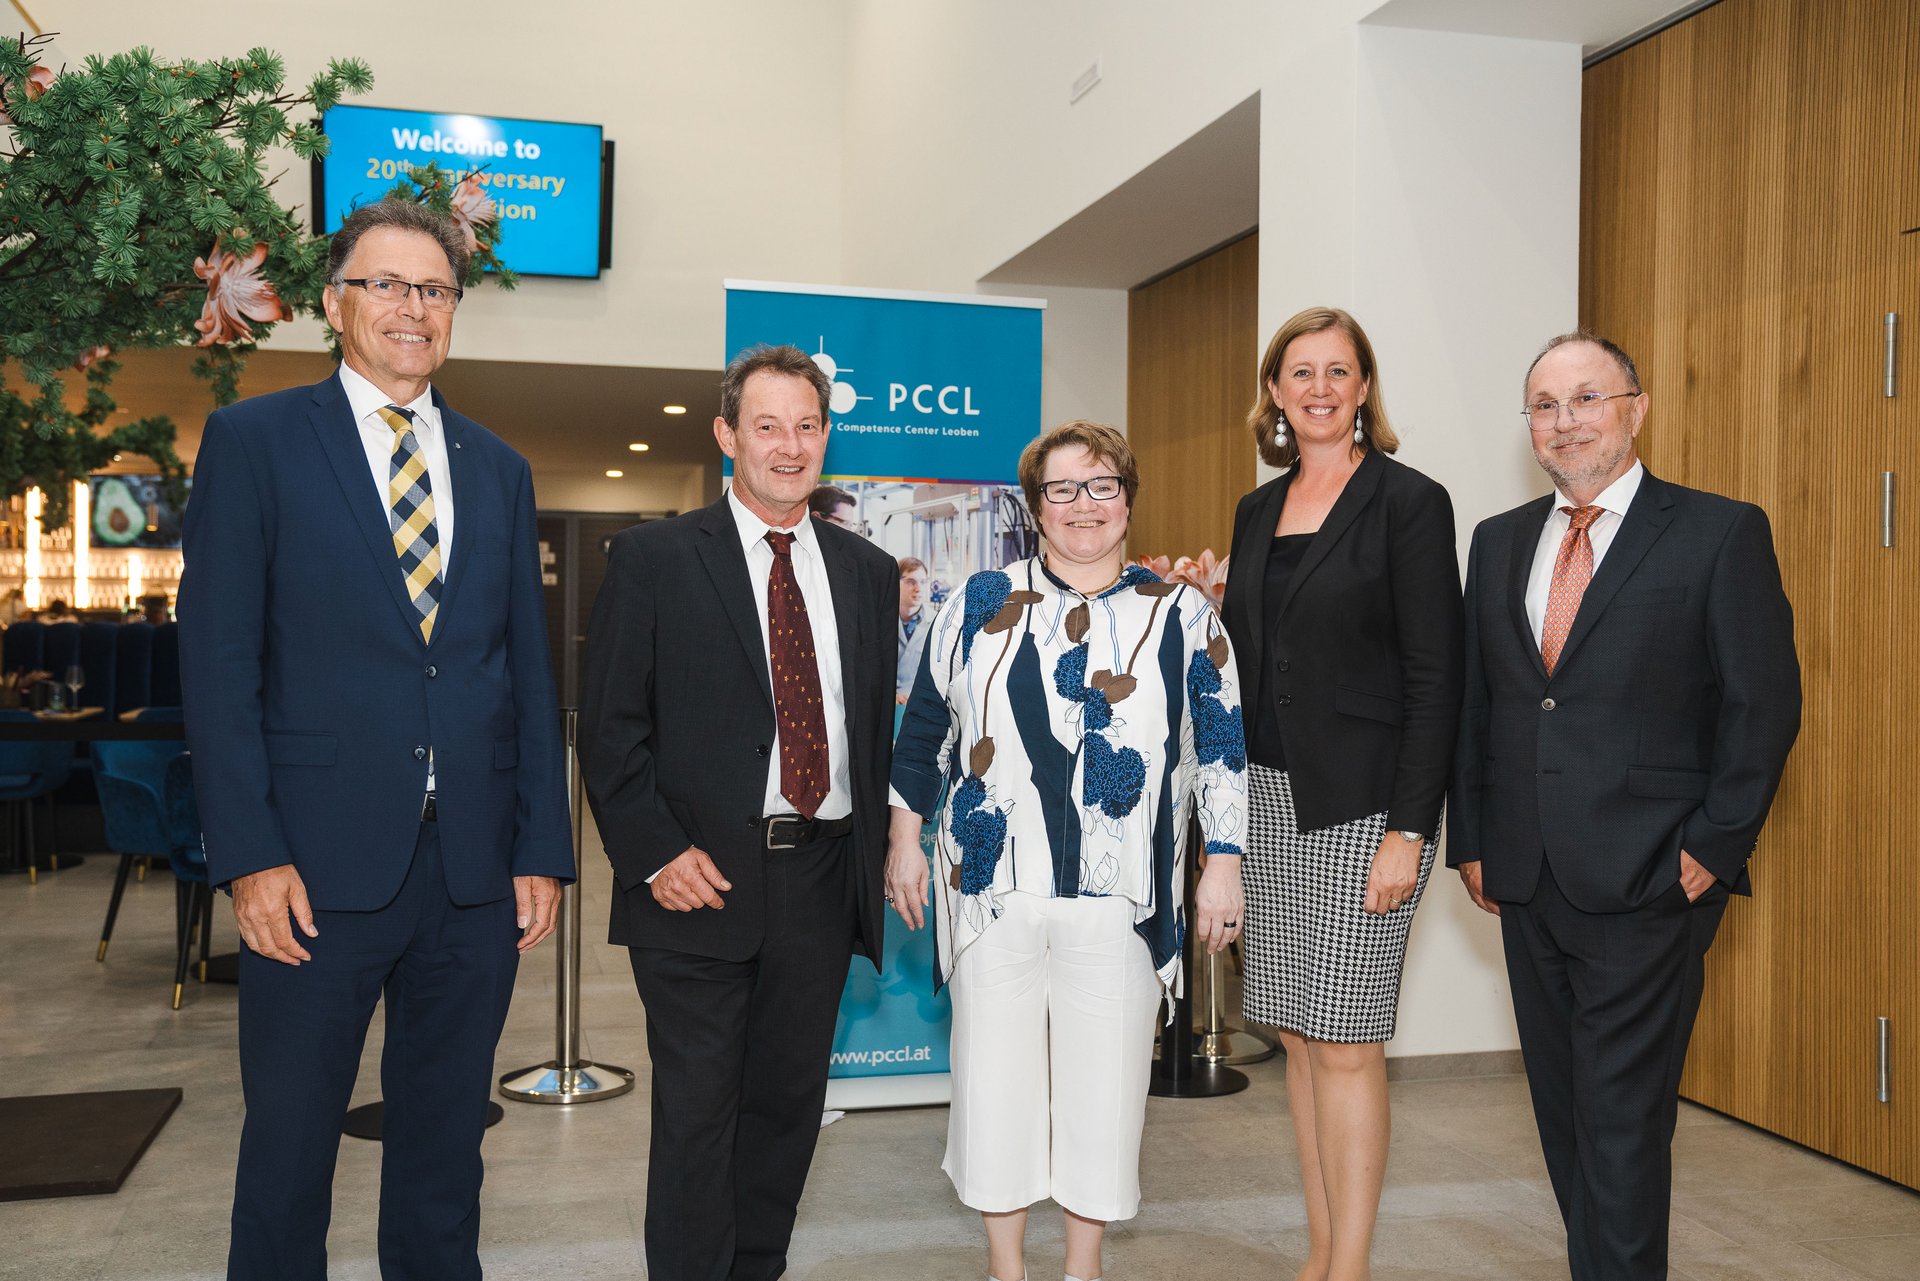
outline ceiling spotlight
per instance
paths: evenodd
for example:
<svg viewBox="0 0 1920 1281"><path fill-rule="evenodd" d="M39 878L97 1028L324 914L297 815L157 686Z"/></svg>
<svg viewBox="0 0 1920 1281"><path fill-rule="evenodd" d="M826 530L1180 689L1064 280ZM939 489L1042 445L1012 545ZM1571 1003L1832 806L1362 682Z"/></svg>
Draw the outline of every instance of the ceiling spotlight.
<svg viewBox="0 0 1920 1281"><path fill-rule="evenodd" d="M663 406L663 412L670 415L679 415L687 413L685 405L673 404L668 404Z"/></svg>
<svg viewBox="0 0 1920 1281"><path fill-rule="evenodd" d="M633 452L640 453L647 452L650 448L649 444L641 442L633 442L628 445L628 449Z"/></svg>
<svg viewBox="0 0 1920 1281"><path fill-rule="evenodd" d="M624 472L619 469L608 469L605 474L608 478L617 479L624 477Z"/></svg>

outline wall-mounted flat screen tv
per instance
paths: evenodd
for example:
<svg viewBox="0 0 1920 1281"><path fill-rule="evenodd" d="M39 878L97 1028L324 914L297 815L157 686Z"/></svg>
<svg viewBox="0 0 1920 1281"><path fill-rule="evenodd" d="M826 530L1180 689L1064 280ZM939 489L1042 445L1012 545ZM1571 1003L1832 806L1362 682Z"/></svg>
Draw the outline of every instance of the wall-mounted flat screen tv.
<svg viewBox="0 0 1920 1281"><path fill-rule="evenodd" d="M180 504L170 503L163 478L157 475L122 475L90 476L90 546L97 548L169 549L180 547L186 494L182 491ZM189 489L192 481L181 482Z"/></svg>
<svg viewBox="0 0 1920 1281"><path fill-rule="evenodd" d="M337 229L352 208L380 199L415 167L431 163L448 173L471 176L462 198L491 201L503 232L496 251L513 272L536 276L594 277L611 264L611 206L613 147L599 125L346 105L325 112L320 125L330 140L329 154L313 161L316 230L324 235Z"/></svg>

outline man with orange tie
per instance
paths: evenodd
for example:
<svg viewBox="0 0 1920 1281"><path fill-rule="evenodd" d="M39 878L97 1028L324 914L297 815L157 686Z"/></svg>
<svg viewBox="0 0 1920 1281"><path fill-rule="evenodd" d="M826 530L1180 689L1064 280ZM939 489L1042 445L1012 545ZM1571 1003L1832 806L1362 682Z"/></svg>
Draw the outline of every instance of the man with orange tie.
<svg viewBox="0 0 1920 1281"><path fill-rule="evenodd" d="M858 534L807 514L828 444L830 382L804 351L783 345L743 350L726 368L714 437L735 468L730 492L706 509L628 529L615 538L587 639L580 749L586 787L615 878L610 941L627 946L646 1017L652 1072L652 1125L644 1241L652 1281L770 1281L780 1275L818 1132L838 1003L855 949L880 964L898 590L895 560Z"/></svg>
<svg viewBox="0 0 1920 1281"><path fill-rule="evenodd" d="M1657 480L1636 458L1635 441L1650 404L1630 357L1613 343L1582 331L1552 339L1527 373L1524 412L1536 457L1557 492L1481 523L1474 535L1466 579L1467 690L1449 814L1449 858L1476 904L1500 917L1514 1006L1543 1151L1566 1228L1573 1281L1623 1281L1665 1277L1678 1082L1702 990L1705 959L1730 893L1750 893L1746 867L1799 727L1801 697L1792 626L1765 513L1756 506Z"/></svg>

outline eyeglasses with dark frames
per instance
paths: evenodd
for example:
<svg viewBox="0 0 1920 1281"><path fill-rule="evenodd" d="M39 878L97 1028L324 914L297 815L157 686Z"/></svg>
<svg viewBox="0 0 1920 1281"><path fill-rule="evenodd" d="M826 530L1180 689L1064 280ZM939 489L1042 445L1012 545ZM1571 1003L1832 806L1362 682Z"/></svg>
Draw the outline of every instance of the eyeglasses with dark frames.
<svg viewBox="0 0 1920 1281"><path fill-rule="evenodd" d="M1084 489L1091 498L1100 501L1107 501L1119 496L1123 488L1123 482L1120 477L1108 475L1089 478L1083 481L1059 480L1044 482L1040 487L1047 502L1058 505L1070 504L1075 501L1080 491Z"/></svg>
<svg viewBox="0 0 1920 1281"><path fill-rule="evenodd" d="M436 311L451 311L457 308L465 290L449 285L434 283L415 283L394 278L372 277L368 278L342 278L341 284L361 288L371 297L382 302L397 304L404 301L412 291L418 291L423 305Z"/></svg>

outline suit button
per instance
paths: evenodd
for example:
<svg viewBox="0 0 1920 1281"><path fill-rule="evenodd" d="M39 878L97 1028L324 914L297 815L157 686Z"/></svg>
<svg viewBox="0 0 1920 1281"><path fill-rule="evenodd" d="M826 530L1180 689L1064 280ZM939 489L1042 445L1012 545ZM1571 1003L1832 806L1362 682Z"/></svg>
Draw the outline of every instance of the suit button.
<svg viewBox="0 0 1920 1281"><path fill-rule="evenodd" d="M427 755L427 749L423 746L417 746L413 750L413 755L416 760L424 760Z"/></svg>
<svg viewBox="0 0 1920 1281"><path fill-rule="evenodd" d="M1556 709L1557 703L1553 698L1549 697L1542 700L1540 705L1542 710L1550 712Z"/></svg>
<svg viewBox="0 0 1920 1281"><path fill-rule="evenodd" d="M1290 694L1279 694L1276 700L1279 705L1285 706L1290 705L1291 699Z"/></svg>
<svg viewBox="0 0 1920 1281"><path fill-rule="evenodd" d="M755 746L755 753L760 757L764 758L769 755L770 749L768 745L764 744L760 744Z"/></svg>
<svg viewBox="0 0 1920 1281"><path fill-rule="evenodd" d="M424 670L426 676L430 679L437 677L437 667L433 665L427 665Z"/></svg>
<svg viewBox="0 0 1920 1281"><path fill-rule="evenodd" d="M746 819L748 827L759 828L761 821L761 816L757 814L749 814Z"/></svg>
<svg viewBox="0 0 1920 1281"><path fill-rule="evenodd" d="M1276 669L1281 672L1286 672L1290 670L1290 663L1287 659L1281 658L1276 663Z"/></svg>

